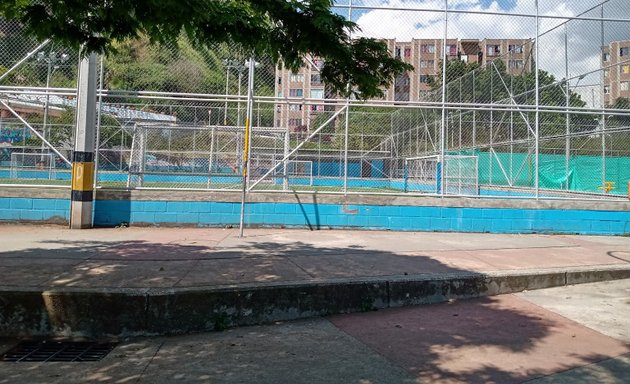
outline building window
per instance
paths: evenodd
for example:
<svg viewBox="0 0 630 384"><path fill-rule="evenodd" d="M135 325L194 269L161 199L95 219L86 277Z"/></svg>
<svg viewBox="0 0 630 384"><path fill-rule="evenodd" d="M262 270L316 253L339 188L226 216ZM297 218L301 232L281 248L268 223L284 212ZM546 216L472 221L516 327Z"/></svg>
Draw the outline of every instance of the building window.
<svg viewBox="0 0 630 384"><path fill-rule="evenodd" d="M605 87L604 85L604 94L610 94L610 87L606 85Z"/></svg>
<svg viewBox="0 0 630 384"><path fill-rule="evenodd" d="M425 44L421 45L421 53L435 53L435 45L433 44Z"/></svg>
<svg viewBox="0 0 630 384"><path fill-rule="evenodd" d="M278 78L278 84L282 84L282 78L280 75Z"/></svg>
<svg viewBox="0 0 630 384"><path fill-rule="evenodd" d="M420 83L427 84L429 84L431 82L432 76L426 75L420 75L419 79Z"/></svg>
<svg viewBox="0 0 630 384"><path fill-rule="evenodd" d="M324 111L324 105L311 105L310 108L311 111Z"/></svg>
<svg viewBox="0 0 630 384"><path fill-rule="evenodd" d="M404 51L404 57L409 58L407 57L411 57L411 48L405 48Z"/></svg>
<svg viewBox="0 0 630 384"><path fill-rule="evenodd" d="M501 52L500 45L488 45L487 48L487 55L490 56L496 56L500 55Z"/></svg>
<svg viewBox="0 0 630 384"><path fill-rule="evenodd" d="M278 97L283 97L283 92L282 91L278 91L277 96Z"/></svg>
<svg viewBox="0 0 630 384"><path fill-rule="evenodd" d="M300 104L290 104L289 106L289 110L292 111L302 111L303 106Z"/></svg>
<svg viewBox="0 0 630 384"><path fill-rule="evenodd" d="M457 46L455 45L446 45L446 51L447 55L452 56L456 56L457 54Z"/></svg>
<svg viewBox="0 0 630 384"><path fill-rule="evenodd" d="M420 67L423 68L434 68L435 64L435 61L433 60L421 60L420 63Z"/></svg>
<svg viewBox="0 0 630 384"><path fill-rule="evenodd" d="M604 62L608 62L610 59L610 53L603 53L602 55L602 59Z"/></svg>
<svg viewBox="0 0 630 384"><path fill-rule="evenodd" d="M621 65L621 72L624 74L629 74L630 72L630 65Z"/></svg>
<svg viewBox="0 0 630 384"><path fill-rule="evenodd" d="M320 85L321 83L321 75L319 74L311 74L311 80L310 80L312 85Z"/></svg>
<svg viewBox="0 0 630 384"><path fill-rule="evenodd" d="M301 74L292 73L290 76L290 81L293 82L304 82L304 76L305 75Z"/></svg>
<svg viewBox="0 0 630 384"><path fill-rule="evenodd" d="M401 49L400 47L396 47L395 50L395 57L399 59L401 58Z"/></svg>
<svg viewBox="0 0 630 384"><path fill-rule="evenodd" d="M523 60L509 60L508 64L509 68L514 69L519 69L524 67L524 63Z"/></svg>
<svg viewBox="0 0 630 384"><path fill-rule="evenodd" d="M604 77L608 77L609 75L609 71L610 70L607 69L603 70L603 75Z"/></svg>
<svg viewBox="0 0 630 384"><path fill-rule="evenodd" d="M310 93L310 98L317 99L323 99L324 97L324 91L323 89L319 89L317 90L311 90Z"/></svg>
<svg viewBox="0 0 630 384"><path fill-rule="evenodd" d="M524 49L523 45L509 45L509 52L514 53L520 54L523 53Z"/></svg>
<svg viewBox="0 0 630 384"><path fill-rule="evenodd" d="M289 96L292 97L302 97L303 95L303 89L297 88L291 88L290 91Z"/></svg>
<svg viewBox="0 0 630 384"><path fill-rule="evenodd" d="M317 70L321 70L324 64L324 60L319 58L312 58L312 62Z"/></svg>
<svg viewBox="0 0 630 384"><path fill-rule="evenodd" d="M623 91L629 91L630 89L630 82L626 81L620 83L620 90Z"/></svg>
<svg viewBox="0 0 630 384"><path fill-rule="evenodd" d="M298 118L292 118L290 119L289 120L289 126L298 126L302 125L302 119Z"/></svg>
<svg viewBox="0 0 630 384"><path fill-rule="evenodd" d="M620 56L626 56L630 55L630 47L624 47L620 48Z"/></svg>

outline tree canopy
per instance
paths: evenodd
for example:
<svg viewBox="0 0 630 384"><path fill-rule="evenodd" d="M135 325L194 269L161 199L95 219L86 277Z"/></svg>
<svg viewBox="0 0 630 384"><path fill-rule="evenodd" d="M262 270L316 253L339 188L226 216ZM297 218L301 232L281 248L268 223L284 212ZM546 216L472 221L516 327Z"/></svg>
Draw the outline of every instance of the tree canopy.
<svg viewBox="0 0 630 384"><path fill-rule="evenodd" d="M0 16L23 23L27 32L41 39L48 38L70 47L84 47L84 52L113 52L116 42L147 35L151 42L175 43L183 30L191 42L198 46L207 46L221 42L235 43L258 56L270 56L275 61L282 61L287 68L297 71L308 54L323 59L322 80L337 93L344 94L353 93L361 99L382 96L382 88L388 86L397 75L414 67L392 57L384 42L366 38L350 39L351 33L358 30L357 25L332 11L332 0L117 0L17 0L0 3Z"/></svg>

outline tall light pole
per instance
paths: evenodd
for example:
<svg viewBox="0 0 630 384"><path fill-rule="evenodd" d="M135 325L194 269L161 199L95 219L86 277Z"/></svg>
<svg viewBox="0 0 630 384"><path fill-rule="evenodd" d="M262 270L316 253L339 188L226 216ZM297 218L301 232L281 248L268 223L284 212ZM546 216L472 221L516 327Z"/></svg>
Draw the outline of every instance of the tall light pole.
<svg viewBox="0 0 630 384"><path fill-rule="evenodd" d="M63 63L69 59L69 55L65 53L58 55L58 52L50 51L49 53L39 52L37 56L37 61L47 63L46 91L46 96L44 108L43 124L42 133L45 140L48 140L48 126L47 128L49 110L50 82L52 75L59 66L57 63ZM42 162L43 160L43 154L46 147L46 143L42 142Z"/></svg>
<svg viewBox="0 0 630 384"><path fill-rule="evenodd" d="M226 98L224 110L224 125L227 125L228 103L227 96L229 92L229 77L231 69L236 69L238 73L238 96L240 97L241 93L242 79L242 74L247 70L247 66L236 60L226 59L222 61L226 68ZM237 117L237 126L240 126L240 98L237 105L238 110Z"/></svg>

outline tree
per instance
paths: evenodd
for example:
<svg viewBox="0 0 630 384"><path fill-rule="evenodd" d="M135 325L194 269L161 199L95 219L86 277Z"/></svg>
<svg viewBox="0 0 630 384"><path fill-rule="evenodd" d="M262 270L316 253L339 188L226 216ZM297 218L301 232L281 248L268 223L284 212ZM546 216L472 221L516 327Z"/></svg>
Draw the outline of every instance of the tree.
<svg viewBox="0 0 630 384"><path fill-rule="evenodd" d="M299 1L277 0L149 0L140 2L125 0L20 0L0 3L0 16L21 22L29 33L41 39L49 38L71 47L84 47L83 52L108 52L114 50L116 42L145 35L153 42L176 42L182 30L195 46L206 46L220 42L234 42L257 56L270 56L276 62L281 60L287 68L297 71L301 67L306 56L311 55L323 59L322 80L336 92L346 95L352 94L363 99L382 96L382 91L396 76L414 67L392 57L384 42L366 38L350 39L350 33L358 29L356 24L333 12L331 0L309 0Z"/></svg>

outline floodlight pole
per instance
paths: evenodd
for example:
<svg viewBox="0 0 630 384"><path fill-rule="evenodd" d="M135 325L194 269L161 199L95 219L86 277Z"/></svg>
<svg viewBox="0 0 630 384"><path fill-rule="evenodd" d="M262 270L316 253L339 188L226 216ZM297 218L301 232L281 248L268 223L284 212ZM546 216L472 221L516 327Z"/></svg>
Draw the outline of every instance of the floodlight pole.
<svg viewBox="0 0 630 384"><path fill-rule="evenodd" d="M539 126L540 114L539 75L539 40L540 36L539 27L539 0L535 1L536 14L535 18L536 26L535 55L535 131L535 199L539 200Z"/></svg>
<svg viewBox="0 0 630 384"><path fill-rule="evenodd" d="M570 104L570 91L569 78L568 37L568 24L564 24L564 29L565 58L565 75L566 111L565 147L565 190L569 190L569 178L570 146L570 116L569 112Z"/></svg>
<svg viewBox="0 0 630 384"><path fill-rule="evenodd" d="M245 132L243 156L243 171L241 205L239 229L239 237L243 237L244 225L245 202L246 202L247 187L249 160L249 153L251 146L251 138L250 131L253 115L254 72L256 63L254 59L254 55L252 54L249 60L247 99L247 105L245 127Z"/></svg>
<svg viewBox="0 0 630 384"><path fill-rule="evenodd" d="M446 123L446 116L445 112L446 106L446 76L447 56L446 51L448 31L448 0L445 0L444 17L444 38L442 50L442 58L443 62L442 69L442 100L441 117L440 152L440 160L439 162L440 166L438 178L439 178L438 189L438 193L442 196L444 196L444 173L445 159Z"/></svg>

